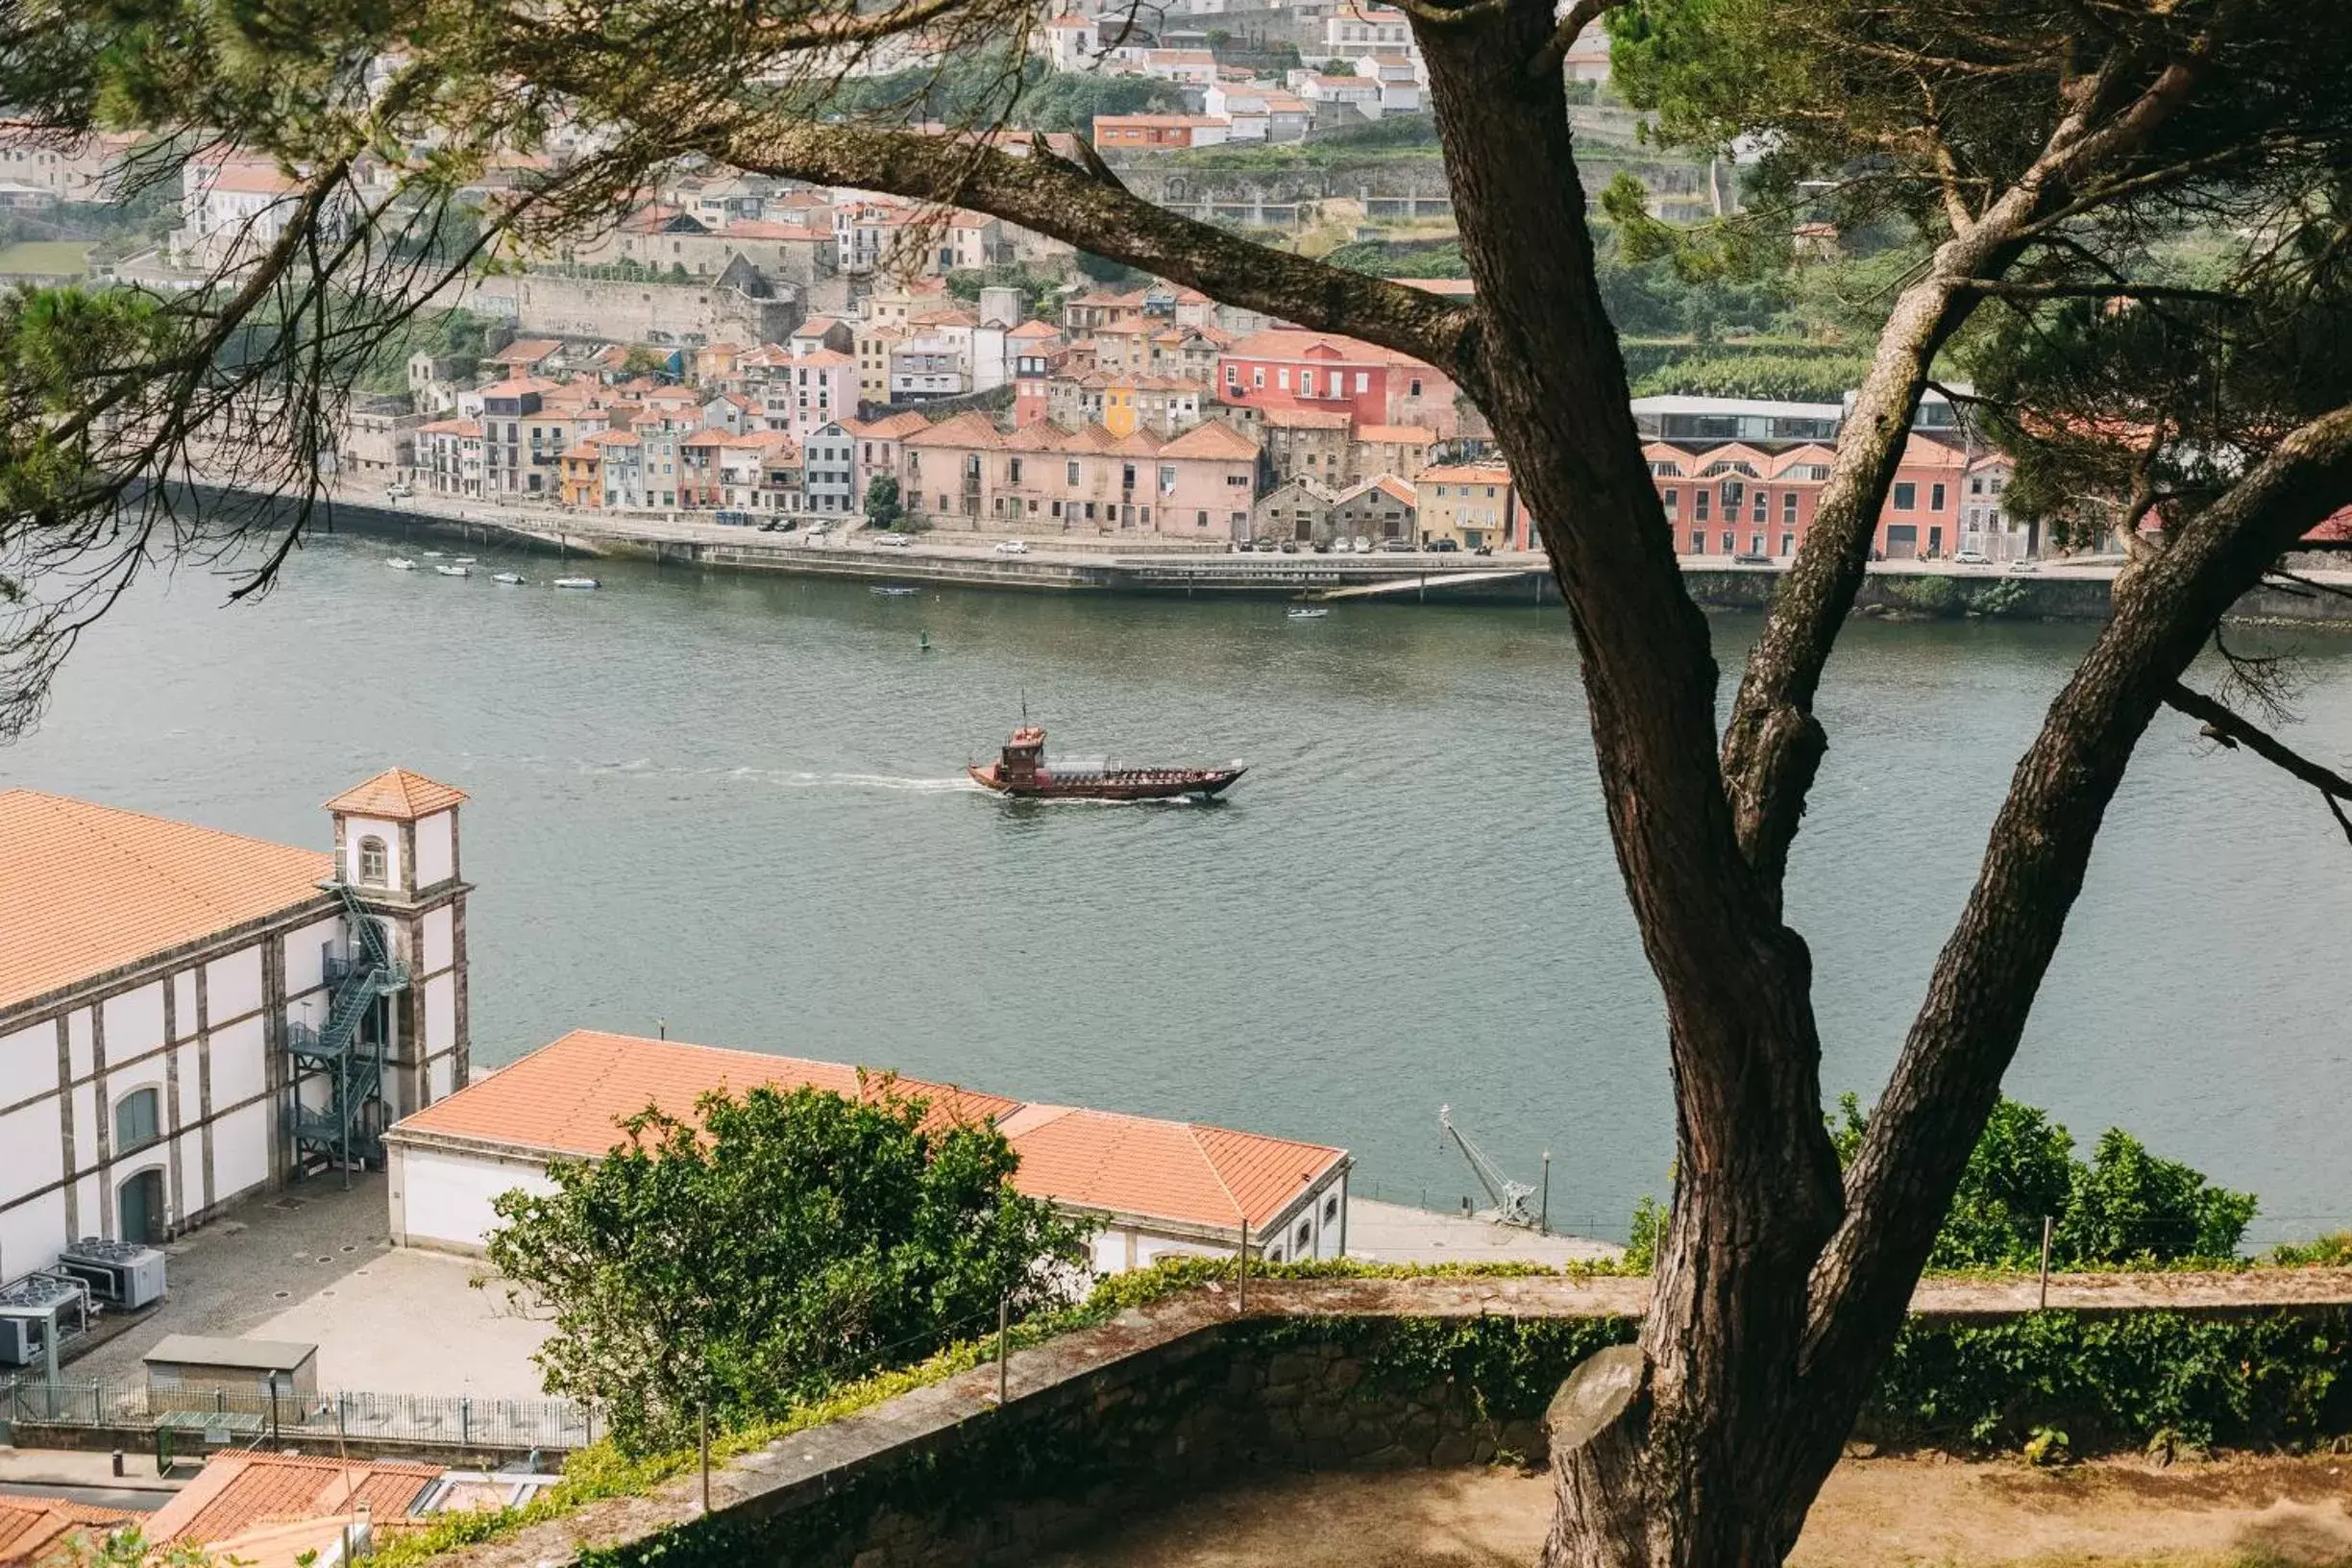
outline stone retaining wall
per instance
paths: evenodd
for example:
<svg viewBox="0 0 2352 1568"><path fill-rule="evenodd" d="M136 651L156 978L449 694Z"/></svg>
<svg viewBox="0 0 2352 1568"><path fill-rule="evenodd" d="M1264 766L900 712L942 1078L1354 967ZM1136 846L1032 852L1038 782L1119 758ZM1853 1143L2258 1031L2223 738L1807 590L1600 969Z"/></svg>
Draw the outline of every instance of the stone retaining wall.
<svg viewBox="0 0 2352 1568"><path fill-rule="evenodd" d="M712 1475L712 1512L702 1515L694 1476L641 1496L608 1500L439 1559L450 1568L695 1568L786 1562L796 1568L970 1568L1017 1563L1158 1502L1222 1481L1283 1470L1422 1467L1506 1459L1542 1463L1540 1415L1565 1371L1600 1346L1629 1339L1647 1301L1646 1278L1455 1278L1292 1280L1252 1286L1247 1311L1215 1287L1167 1299L1015 1355L1007 1365L1011 1403L997 1408L997 1368L989 1364L729 1459ZM2352 1269L2052 1277L2047 1306L2087 1318L2158 1311L2198 1315L2340 1313L2352 1297ZM1958 1324L1997 1321L2035 1311L2042 1291L2027 1279L1926 1281L1913 1298L1917 1317Z"/></svg>

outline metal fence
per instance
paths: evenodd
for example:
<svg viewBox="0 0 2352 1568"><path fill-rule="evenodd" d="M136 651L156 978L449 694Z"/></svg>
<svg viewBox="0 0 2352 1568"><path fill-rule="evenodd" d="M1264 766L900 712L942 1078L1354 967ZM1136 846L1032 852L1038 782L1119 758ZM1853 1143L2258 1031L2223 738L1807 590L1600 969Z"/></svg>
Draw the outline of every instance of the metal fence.
<svg viewBox="0 0 2352 1568"><path fill-rule="evenodd" d="M151 1387L140 1373L46 1379L35 1374L16 1374L0 1384L0 1427L14 1423L60 1425L142 1434L167 1430L212 1445L300 1442L320 1444L345 1439L469 1449L502 1448L568 1451L594 1442L599 1425L590 1408L570 1400L346 1392L301 1395L246 1390Z"/></svg>

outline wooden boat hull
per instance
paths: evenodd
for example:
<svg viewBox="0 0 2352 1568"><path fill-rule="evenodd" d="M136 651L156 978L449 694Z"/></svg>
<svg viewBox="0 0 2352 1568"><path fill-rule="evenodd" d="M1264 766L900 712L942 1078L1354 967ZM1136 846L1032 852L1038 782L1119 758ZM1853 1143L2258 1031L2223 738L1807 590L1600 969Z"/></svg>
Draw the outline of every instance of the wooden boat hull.
<svg viewBox="0 0 2352 1568"><path fill-rule="evenodd" d="M1049 775L1017 782L1002 777L996 764L968 766L968 772L976 783L994 792L1020 798L1057 798L1129 801L1184 797L1213 798L1236 782L1246 772L1245 768L1185 770L1126 770L1057 779Z"/></svg>

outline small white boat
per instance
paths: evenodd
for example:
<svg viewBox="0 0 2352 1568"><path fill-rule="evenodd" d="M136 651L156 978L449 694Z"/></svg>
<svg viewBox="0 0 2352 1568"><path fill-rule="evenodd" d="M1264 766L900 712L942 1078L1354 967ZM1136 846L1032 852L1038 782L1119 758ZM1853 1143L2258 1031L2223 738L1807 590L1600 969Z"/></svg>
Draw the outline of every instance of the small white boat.
<svg viewBox="0 0 2352 1568"><path fill-rule="evenodd" d="M477 564L477 558L470 555L452 556L453 564L466 566Z"/></svg>
<svg viewBox="0 0 2352 1568"><path fill-rule="evenodd" d="M421 552L427 558L441 558L446 552L436 550L429 550Z"/></svg>
<svg viewBox="0 0 2352 1568"><path fill-rule="evenodd" d="M1315 620L1328 617L1330 611L1326 608L1299 606L1290 608L1286 611L1287 618L1293 620Z"/></svg>
<svg viewBox="0 0 2352 1568"><path fill-rule="evenodd" d="M552 585L559 589L573 589L585 590L596 589L601 586L598 578L587 576L567 576L554 579Z"/></svg>
<svg viewBox="0 0 2352 1568"><path fill-rule="evenodd" d="M470 571L466 566L452 564L437 564L434 569L436 573L443 576L461 578L470 576Z"/></svg>
<svg viewBox="0 0 2352 1568"><path fill-rule="evenodd" d="M386 565L393 569L403 571L416 571L417 563L411 559L399 557L387 558Z"/></svg>
<svg viewBox="0 0 2352 1568"><path fill-rule="evenodd" d="M492 580L499 583L513 585L524 584L528 580L522 576L514 572L502 571L493 575Z"/></svg>
<svg viewBox="0 0 2352 1568"><path fill-rule="evenodd" d="M874 595L888 597L908 597L916 595L919 590L912 586L894 585L877 585L869 590Z"/></svg>

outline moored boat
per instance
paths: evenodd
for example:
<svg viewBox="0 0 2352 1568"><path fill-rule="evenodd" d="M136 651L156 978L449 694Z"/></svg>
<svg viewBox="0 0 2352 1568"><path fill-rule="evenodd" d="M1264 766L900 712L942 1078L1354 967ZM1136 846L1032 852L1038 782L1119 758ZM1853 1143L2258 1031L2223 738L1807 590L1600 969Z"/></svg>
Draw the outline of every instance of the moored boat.
<svg viewBox="0 0 2352 1568"><path fill-rule="evenodd" d="M1295 606L1288 609L1286 613L1288 619L1299 621L1316 620L1328 617L1330 612L1327 608L1299 606Z"/></svg>
<svg viewBox="0 0 2352 1568"><path fill-rule="evenodd" d="M519 574L509 571L501 571L493 575L493 581L503 584L518 585L525 583L528 580Z"/></svg>
<svg viewBox="0 0 2352 1568"><path fill-rule="evenodd" d="M870 588L870 592L876 596L889 597L908 597L916 595L919 591L916 587L901 585L878 585Z"/></svg>
<svg viewBox="0 0 2352 1568"><path fill-rule="evenodd" d="M1238 763L1219 769L1114 767L1098 759L1055 762L1044 757L1045 730L1041 726L1024 724L1013 732L993 764L967 766L970 777L986 789L1020 797L1137 800L1183 797L1213 798L1236 782L1247 769Z"/></svg>
<svg viewBox="0 0 2352 1568"><path fill-rule="evenodd" d="M434 569L438 575L455 577L466 577L470 576L470 568L460 565L443 563L436 565Z"/></svg>
<svg viewBox="0 0 2352 1568"><path fill-rule="evenodd" d="M415 571L418 565L414 560L401 557L387 558L386 565L390 568L403 571Z"/></svg>
<svg viewBox="0 0 2352 1568"><path fill-rule="evenodd" d="M600 587L600 579L590 576L565 576L553 579L552 586L559 589L592 590Z"/></svg>

